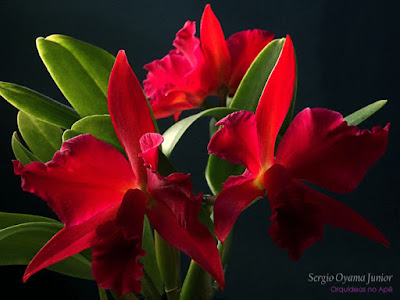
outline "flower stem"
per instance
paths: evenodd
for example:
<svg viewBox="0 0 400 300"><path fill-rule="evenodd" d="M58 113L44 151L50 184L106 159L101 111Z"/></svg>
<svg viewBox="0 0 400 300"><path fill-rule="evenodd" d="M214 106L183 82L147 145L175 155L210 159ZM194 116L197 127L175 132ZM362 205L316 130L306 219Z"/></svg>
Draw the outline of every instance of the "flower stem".
<svg viewBox="0 0 400 300"><path fill-rule="evenodd" d="M208 300L211 292L212 285L212 279L208 272L202 269L197 263L192 260L189 267L183 286L180 300Z"/></svg>
<svg viewBox="0 0 400 300"><path fill-rule="evenodd" d="M99 299L102 300L108 300L108 298L106 290L102 288L99 286L98 285L99 295Z"/></svg>
<svg viewBox="0 0 400 300"><path fill-rule="evenodd" d="M112 295L115 298L113 299L120 300L139 300L136 296L135 294L131 293L124 294L123 296L119 297L118 296L114 291L110 291Z"/></svg>
<svg viewBox="0 0 400 300"><path fill-rule="evenodd" d="M226 85L222 85L218 90L218 94L219 106L222 107L226 107L226 103L227 97L229 93L229 89Z"/></svg>
<svg viewBox="0 0 400 300"><path fill-rule="evenodd" d="M156 254L157 264L158 264L161 276L165 285L165 292L168 300L179 300L181 288L180 257L180 252L175 248L164 240L158 233L157 231L154 231Z"/></svg>
<svg viewBox="0 0 400 300"><path fill-rule="evenodd" d="M143 268L144 276L141 280L142 284L142 292L145 296L147 300L160 300L162 299L155 285L150 277L145 270Z"/></svg>
<svg viewBox="0 0 400 300"><path fill-rule="evenodd" d="M232 229L226 238L224 243L218 242L218 249L220 254L222 266L225 273L229 260L231 249L233 237L233 227ZM213 283L212 290L210 298L211 299L213 298L216 292L219 288L218 282L214 281Z"/></svg>

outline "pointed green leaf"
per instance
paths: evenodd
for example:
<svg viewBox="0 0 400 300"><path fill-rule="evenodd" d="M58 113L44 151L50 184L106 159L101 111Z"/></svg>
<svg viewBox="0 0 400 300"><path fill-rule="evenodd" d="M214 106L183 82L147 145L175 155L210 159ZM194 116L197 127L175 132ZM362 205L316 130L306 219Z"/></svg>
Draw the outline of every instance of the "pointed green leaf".
<svg viewBox="0 0 400 300"><path fill-rule="evenodd" d="M79 117L75 110L52 99L28 88L11 83L4 82L0 82L0 95L13 106L24 112L29 114L42 121L59 126L63 128L69 128Z"/></svg>
<svg viewBox="0 0 400 300"><path fill-rule="evenodd" d="M11 143L12 149L17 160L19 160L24 166L34 161L40 161L40 159L36 157L36 156L23 146L18 137L17 132L14 132L12 136Z"/></svg>
<svg viewBox="0 0 400 300"><path fill-rule="evenodd" d="M198 220L204 225L205 225L210 232L216 242L217 240L217 239L215 235L215 231L213 222L211 218L209 208L204 205L203 204L200 208L198 216Z"/></svg>
<svg viewBox="0 0 400 300"><path fill-rule="evenodd" d="M0 212L0 265L28 265L34 256L49 239L63 227L63 224L51 219L37 216L7 213ZM85 279L92 279L91 268L91 263L79 253L58 263L48 267L48 269L70 276Z"/></svg>
<svg viewBox="0 0 400 300"><path fill-rule="evenodd" d="M83 118L72 125L71 130L76 132L87 133L91 134L95 137L106 142L116 148L122 151L122 146L119 141L114 129L111 119L109 115L94 115Z"/></svg>
<svg viewBox="0 0 400 300"><path fill-rule="evenodd" d="M182 136L191 125L200 118L208 116L209 117L213 117L217 119L220 119L231 113L232 113L238 110L236 109L224 107L220 107L218 108L214 108L203 111L197 114L193 115L181 120L173 125L165 131L163 135L164 141L161 146L162 151L166 157L169 157L178 142Z"/></svg>
<svg viewBox="0 0 400 300"><path fill-rule="evenodd" d="M387 100L379 100L351 114L344 118L345 121L347 121L348 125L358 125L367 119L374 114L384 106L387 102Z"/></svg>
<svg viewBox="0 0 400 300"><path fill-rule="evenodd" d="M69 139L82 134L82 133L77 132L69 129L65 130L62 136L62 141L64 142L68 140L69 140Z"/></svg>
<svg viewBox="0 0 400 300"><path fill-rule="evenodd" d="M54 155L54 153L60 149L62 138L62 131L60 128L45 122L39 120L25 113L20 111L17 117L18 126L22 136L28 146L34 155L38 157L41 161L46 162L51 160Z"/></svg>
<svg viewBox="0 0 400 300"><path fill-rule="evenodd" d="M45 217L33 215L24 214L12 213L0 212L0 229L14 225L31 222L42 222L59 223L59 222L53 219Z"/></svg>
<svg viewBox="0 0 400 300"><path fill-rule="evenodd" d="M41 58L55 82L66 98L82 117L97 114L104 114L108 113L107 102L107 89L109 76L115 59L111 54L97 47L63 35L52 35L45 38L37 38L37 47Z"/></svg>
<svg viewBox="0 0 400 300"><path fill-rule="evenodd" d="M206 180L210 189L215 196L220 193L223 187L222 184L227 180L229 176L235 175L239 175L243 173L245 169L242 165L238 164L233 164L225 160L221 159L216 156L211 154L209 158L205 173Z"/></svg>
<svg viewBox="0 0 400 300"><path fill-rule="evenodd" d="M99 299L102 300L108 300L108 298L106 290L104 289L99 286L98 287L99 295Z"/></svg>
<svg viewBox="0 0 400 300"><path fill-rule="evenodd" d="M251 65L244 76L231 102L230 107L242 110L255 111L266 83L278 59L284 44L285 38L273 40L260 52Z"/></svg>
<svg viewBox="0 0 400 300"><path fill-rule="evenodd" d="M101 140L104 141L120 151L123 152L123 148L119 141L112 124L111 119L109 115L94 115L83 118L72 125L71 130L66 130L63 135L63 141L78 135L88 133Z"/></svg>
<svg viewBox="0 0 400 300"><path fill-rule="evenodd" d="M146 254L144 257L139 257L139 261L143 263L144 269L146 273L151 280L158 292L158 293L163 294L163 284L156 260L155 247L153 233L148 219L145 215L143 233L142 247Z"/></svg>

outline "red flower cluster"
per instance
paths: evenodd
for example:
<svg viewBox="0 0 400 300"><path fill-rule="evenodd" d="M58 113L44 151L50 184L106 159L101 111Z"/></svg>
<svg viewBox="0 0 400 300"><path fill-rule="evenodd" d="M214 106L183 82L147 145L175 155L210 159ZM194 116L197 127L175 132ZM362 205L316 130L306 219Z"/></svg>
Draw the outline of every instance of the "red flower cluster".
<svg viewBox="0 0 400 300"><path fill-rule="evenodd" d="M44 199L65 225L39 252L30 263L24 275L24 281L37 271L88 248L93 250L92 273L100 287L114 290L120 295L130 292L139 293L141 289L140 279L143 275L143 267L138 258L145 255L142 246L143 223L146 215L156 231L169 243L189 256L214 277L220 286L224 288L224 275L218 250L210 232L198 219L202 195L193 195L189 176L178 172L163 178L158 172L158 148L164 140L156 131L149 106L139 82L129 65L124 52L120 50L111 73L108 90L108 106L113 125L127 158L116 149L88 134L67 140L49 163L33 162L25 166L19 161L14 161L15 174L21 175L23 189ZM256 112L240 111L229 115L216 124L224 126L212 137L208 147L210 153L234 163L242 164L246 169L242 175L229 177L215 203L214 220L216 236L223 242L241 212L257 198L268 196L272 212L272 224L268 232L279 247L287 249L292 260L298 260L304 250L322 239L324 223L360 234L388 246L388 242L380 231L349 207L304 185L300 180L314 183L335 192L346 193L354 190L370 167L383 155L387 144L389 125L361 131L355 126L349 126L339 113L321 108L303 110L294 119L275 150L279 131L290 107L295 83L295 57L291 38L287 36L280 55L263 91ZM210 95L232 95L255 57L274 38L270 32L258 30L238 32L225 41L221 26L208 4L202 16L199 39L195 37L195 23L188 21L178 33L174 42L175 49L162 59L144 66L149 72L144 84L145 90L156 118L174 115L176 120L182 111L201 106L204 99Z"/></svg>
<svg viewBox="0 0 400 300"><path fill-rule="evenodd" d="M375 227L350 208L331 198L313 190L303 184L299 180L309 181L335 192L342 193L353 191L368 170L385 152L387 141L389 125L384 128L374 127L372 131L365 130L361 131L355 126L348 126L341 114L325 109L305 109L296 116L283 137L275 153L276 138L290 106L295 82L295 57L291 40L288 35L279 59L267 82L255 114L247 111L236 112L219 121L216 125L224 125L212 138L209 145L209 152L229 161L243 165L247 168L242 175L229 177L215 203L215 231L218 238L223 242L241 212L257 198L262 197L267 193L273 214L271 218L273 223L268 232L280 248L286 248L293 260L299 259L303 251L314 243L314 239L321 241L323 232L323 224L339 227L365 236L389 246L387 240Z"/></svg>
<svg viewBox="0 0 400 300"><path fill-rule="evenodd" d="M187 21L184 26L177 34L173 44L176 49L170 51L168 55L161 59L148 64L144 68L149 72L144 83L144 89L156 118L162 118L174 115L176 121L182 111L200 107L207 96L230 95L234 94L243 76L257 55L275 36L270 32L256 29L243 31L234 34L225 41L224 35L219 22L212 11L210 5L207 5L202 16L200 31L200 39L194 36L196 31L195 22Z"/></svg>
<svg viewBox="0 0 400 300"><path fill-rule="evenodd" d="M192 195L192 185L188 175L177 173L164 177L157 173L158 161L158 147L163 141L162 136L156 133L149 107L140 84L129 65L124 52L120 50L111 73L108 92L108 102L110 114L115 130L128 158L106 143L97 139L90 135L81 135L65 142L49 163L33 162L24 167L19 161L14 161L15 173L21 176L23 189L35 194L44 199L65 225L40 251L29 264L24 276L24 282L37 271L90 247L93 251L92 273L95 279L101 287L114 290L120 295L130 292L140 293L141 289L139 279L143 276L142 265L137 259L145 254L141 247L144 216L146 215L152 225L165 240L188 255L207 271L224 287L224 276L217 247L212 236L206 227L197 220L201 202L201 195Z"/></svg>

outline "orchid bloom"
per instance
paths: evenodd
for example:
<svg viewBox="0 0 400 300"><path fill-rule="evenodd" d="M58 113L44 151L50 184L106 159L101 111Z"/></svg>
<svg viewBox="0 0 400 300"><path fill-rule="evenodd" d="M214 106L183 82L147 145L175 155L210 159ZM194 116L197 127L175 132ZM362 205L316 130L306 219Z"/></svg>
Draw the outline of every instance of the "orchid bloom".
<svg viewBox="0 0 400 300"><path fill-rule="evenodd" d="M212 138L209 144L209 152L233 163L239 163L247 168L241 176L231 176L224 184L224 188L216 199L214 211L215 231L218 238L223 242L240 213L257 198L263 197L267 193L272 211L271 224L268 232L280 248L287 249L291 260L299 260L304 249L313 245L315 239L321 242L324 224L348 230L367 237L388 246L388 242L380 231L349 207L304 185L299 180L311 182L338 193L346 193L354 190L367 171L384 154L387 143L389 124L384 128L375 126L372 131L366 130L361 131L355 126L349 126L339 113L321 108L305 109L296 116L284 135L274 155L274 150L278 133L290 106L295 82L295 58L291 38L287 36L281 55L268 80L255 113L244 111L236 112L219 121L217 125L224 126Z"/></svg>
<svg viewBox="0 0 400 300"><path fill-rule="evenodd" d="M146 253L141 249L144 218L145 214L154 228L165 240L188 255L213 276L223 288L224 276L217 247L213 237L206 227L196 219L201 205L201 195L192 195L192 185L188 175L177 173L164 177L157 173L158 159L158 147L163 141L162 136L156 133L150 110L142 89L126 58L124 51L120 51L111 73L108 91L108 102L110 115L117 135L125 151L128 160L118 150L88 134L78 136L65 142L51 161L44 164L40 162L32 162L24 167L19 161L14 161L15 174L21 175L23 189L44 199L65 225L38 253L29 264L24 275L24 282L37 271L90 247L93 251L92 274L101 287L114 290L120 295L130 292L139 293L141 289L140 279L143 275L143 266L137 259Z"/></svg>
<svg viewBox="0 0 400 300"><path fill-rule="evenodd" d="M156 119L174 115L176 121L182 111L200 107L207 96L215 96L226 97L226 95L233 95L247 70L258 54L275 36L270 32L256 29L237 32L226 40L218 20L211 9L209 4L204 9L200 27L200 39L194 36L196 31L195 22L187 21L182 28L176 35L173 45L176 49L172 50L163 58L143 66L148 72L147 78L144 82L144 90L150 101Z"/></svg>

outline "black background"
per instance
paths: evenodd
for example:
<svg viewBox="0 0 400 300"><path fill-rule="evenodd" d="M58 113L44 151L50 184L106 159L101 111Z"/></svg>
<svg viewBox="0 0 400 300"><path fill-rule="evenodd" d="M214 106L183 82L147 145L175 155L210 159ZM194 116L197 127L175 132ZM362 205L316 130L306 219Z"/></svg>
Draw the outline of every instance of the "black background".
<svg viewBox="0 0 400 300"><path fill-rule="evenodd" d="M289 33L294 41L298 62L299 81L296 113L306 107L323 107L336 110L346 115L378 99L388 99L389 103L378 113L360 127L367 128L392 122L387 152L377 165L373 166L353 194L333 196L362 214L385 234L391 244L390 249L357 235L334 228L326 228L323 242L305 251L300 262L291 262L285 250L278 249L267 234L270 212L266 201L260 201L242 214L237 223L231 260L226 277L227 283L225 292L217 295L222 299L343 299L363 297L382 299L398 297L400 286L400 243L398 191L399 133L397 115L399 111L399 65L398 46L400 1L250 1L221 1L210 2L227 37L235 32L250 28L268 29L280 37ZM188 19L199 21L206 1L130 1L126 0L104 1L42 1L2 0L0 4L1 47L0 80L17 83L31 88L60 101L65 101L50 77L36 52L35 38L56 33L65 34L101 47L115 55L119 49L125 49L131 64L140 80L145 78L144 64L162 57L172 48L171 44L175 34ZM25 266L0 267L0 299L10 292L14 299L97 299L95 283L71 278L44 270L35 275L24 285L21 280ZM51 216L50 210L38 199L21 191L19 178L13 174L11 162L13 156L10 145L11 133L16 130L16 110L3 100L0 103L1 198L0 211L37 214ZM339 273L361 275L369 272L395 275L391 285L395 292L391 295L339 295L330 293L330 283L324 286L308 282L308 274L334 274ZM207 156L208 120L203 120L184 137L172 158L180 171L191 173L196 191L208 191L203 175ZM173 123L170 119L159 123L163 129Z"/></svg>

